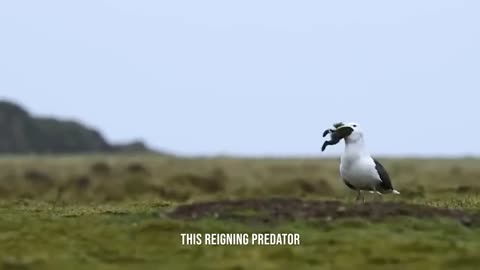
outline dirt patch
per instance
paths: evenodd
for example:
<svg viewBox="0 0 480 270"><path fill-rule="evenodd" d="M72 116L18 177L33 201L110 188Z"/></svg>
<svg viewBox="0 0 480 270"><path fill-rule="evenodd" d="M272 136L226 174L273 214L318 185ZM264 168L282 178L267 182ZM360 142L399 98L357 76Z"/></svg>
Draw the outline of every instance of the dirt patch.
<svg viewBox="0 0 480 270"><path fill-rule="evenodd" d="M173 218L190 219L211 218L235 220L245 222L275 223L280 221L297 220L318 219L331 220L345 218L359 217L374 221L382 220L386 218L403 216L426 219L439 218L450 218L458 221L467 226L480 225L480 218L479 214L469 213L465 211L452 209L438 208L423 205L400 203L402 202L367 202L364 204L348 204L343 202L337 201L303 200L299 199L267 199L259 200L232 200L205 202L181 205L168 215Z"/></svg>

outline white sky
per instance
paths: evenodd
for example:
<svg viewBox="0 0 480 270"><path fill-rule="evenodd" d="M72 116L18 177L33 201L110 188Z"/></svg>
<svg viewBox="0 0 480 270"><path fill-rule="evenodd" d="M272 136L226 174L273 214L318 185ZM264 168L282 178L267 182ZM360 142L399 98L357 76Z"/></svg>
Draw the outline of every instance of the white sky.
<svg viewBox="0 0 480 270"><path fill-rule="evenodd" d="M480 1L253 1L131 1L107 0L57 1L0 1L0 97L16 100L36 114L76 119L100 129L108 139L121 142L139 138L157 148L184 154L303 155L339 154L343 147L339 145L321 153L322 131L336 121L358 121L366 131L366 140L372 153L395 155L480 155L479 131L480 45Z"/></svg>

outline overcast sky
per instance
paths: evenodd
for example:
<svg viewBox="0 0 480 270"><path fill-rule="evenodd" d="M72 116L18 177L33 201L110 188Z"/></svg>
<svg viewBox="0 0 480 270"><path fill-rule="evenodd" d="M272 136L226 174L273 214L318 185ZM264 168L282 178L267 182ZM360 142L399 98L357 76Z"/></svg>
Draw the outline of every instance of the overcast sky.
<svg viewBox="0 0 480 270"><path fill-rule="evenodd" d="M139 138L157 148L185 154L300 155L328 155L341 153L343 145L328 148L326 154L320 151L323 130L338 121L355 121L363 126L371 153L395 155L480 155L480 19L480 1L383 1L278 1L245 0L241 1L152 1L92 0L70 1L0 1L0 97L17 101L36 114L79 120L101 130L109 140L121 142Z"/></svg>

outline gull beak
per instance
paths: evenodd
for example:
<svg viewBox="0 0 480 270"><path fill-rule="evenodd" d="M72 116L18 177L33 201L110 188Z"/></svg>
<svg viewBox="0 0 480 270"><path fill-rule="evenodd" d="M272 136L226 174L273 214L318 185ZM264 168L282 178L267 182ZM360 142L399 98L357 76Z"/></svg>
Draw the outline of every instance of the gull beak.
<svg viewBox="0 0 480 270"><path fill-rule="evenodd" d="M351 134L354 130L352 127L344 125L337 127L333 132L338 139L343 139Z"/></svg>

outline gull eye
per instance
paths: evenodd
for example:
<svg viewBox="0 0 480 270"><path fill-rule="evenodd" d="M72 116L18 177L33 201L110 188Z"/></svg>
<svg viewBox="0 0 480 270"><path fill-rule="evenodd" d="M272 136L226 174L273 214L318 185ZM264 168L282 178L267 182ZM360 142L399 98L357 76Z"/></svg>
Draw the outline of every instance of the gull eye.
<svg viewBox="0 0 480 270"><path fill-rule="evenodd" d="M351 126L355 127L354 128L358 126L355 124Z"/></svg>

